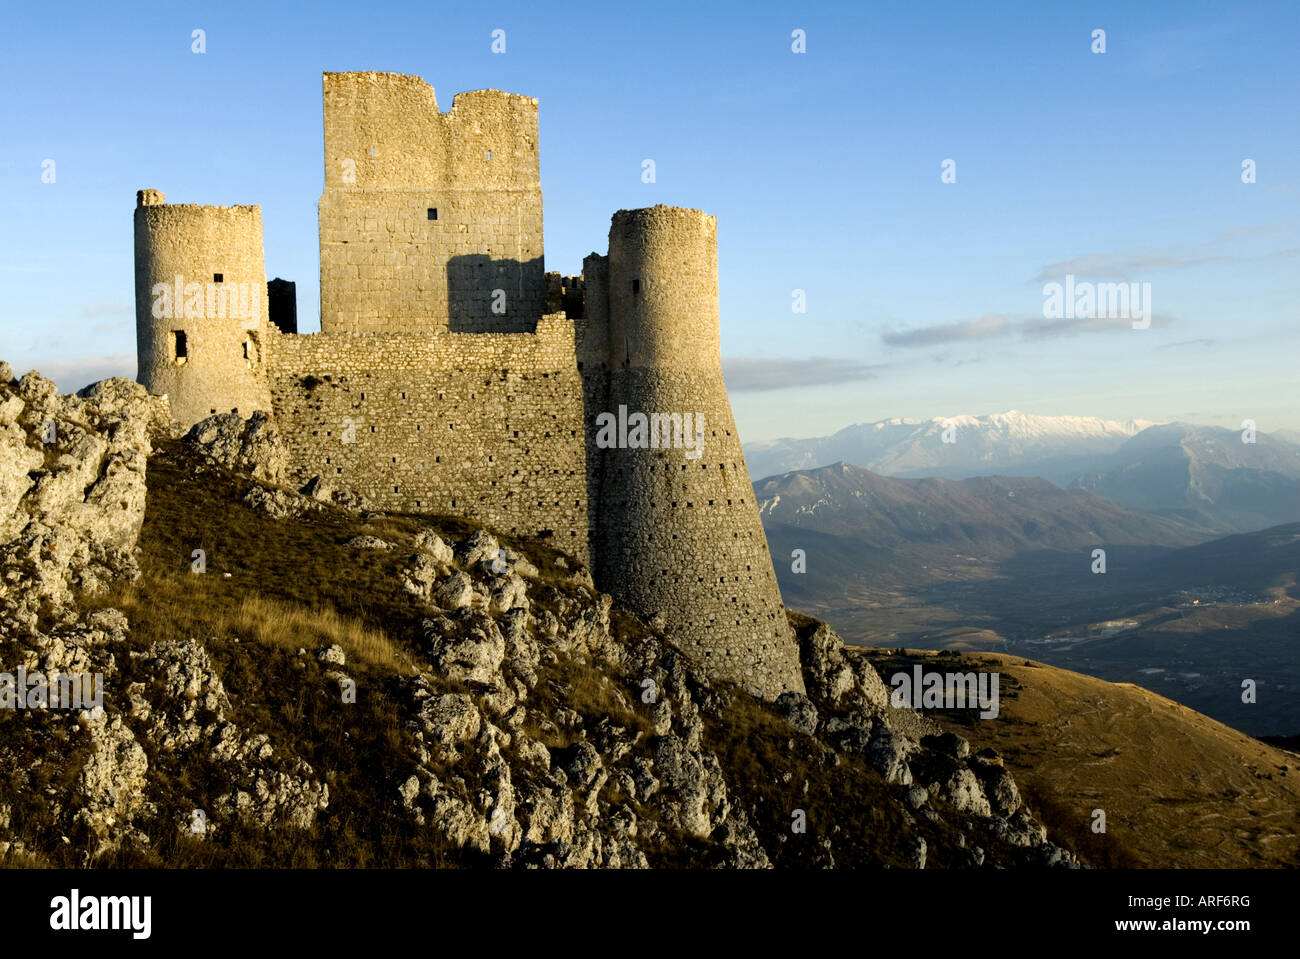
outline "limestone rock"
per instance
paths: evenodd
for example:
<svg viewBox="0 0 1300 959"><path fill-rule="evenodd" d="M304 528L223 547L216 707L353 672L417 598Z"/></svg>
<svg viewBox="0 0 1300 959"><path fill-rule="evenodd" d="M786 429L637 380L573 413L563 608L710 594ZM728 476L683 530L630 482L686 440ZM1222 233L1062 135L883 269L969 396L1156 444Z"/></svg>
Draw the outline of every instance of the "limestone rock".
<svg viewBox="0 0 1300 959"><path fill-rule="evenodd" d="M819 624L817 628L800 637L800 653L806 688L814 699L836 704L855 689L856 681L854 671L844 655L842 641L826 624Z"/></svg>
<svg viewBox="0 0 1300 959"><path fill-rule="evenodd" d="M265 413L258 411L245 420L236 413L217 414L197 422L185 435L185 442L210 460L232 471L246 474L262 483L283 484L288 472L289 454L274 423Z"/></svg>
<svg viewBox="0 0 1300 959"><path fill-rule="evenodd" d="M108 716L101 707L81 714L81 724L91 741L90 753L78 776L76 788L79 799L75 820L87 829L95 844L90 855L98 855L115 848L130 834L133 818L147 806L145 796L148 768L147 754L120 716Z"/></svg>
<svg viewBox="0 0 1300 959"><path fill-rule="evenodd" d="M394 544L374 536L370 535L359 535L351 538L344 544L350 548L368 550L389 551L394 548Z"/></svg>
<svg viewBox="0 0 1300 959"><path fill-rule="evenodd" d="M469 614L454 621L445 617L424 620L424 637L432 665L443 675L452 680L497 685L500 678L500 670L505 654L505 640L495 622L488 616Z"/></svg>
<svg viewBox="0 0 1300 959"><path fill-rule="evenodd" d="M793 691L787 691L778 696L774 703L775 710L786 718L794 728L810 736L816 733L819 721L817 708L807 696Z"/></svg>
<svg viewBox="0 0 1300 959"><path fill-rule="evenodd" d="M879 726L874 729L864 757L888 782L909 785L913 779L907 761L916 746L905 737L888 726Z"/></svg>
<svg viewBox="0 0 1300 959"><path fill-rule="evenodd" d="M453 561L454 553L450 545L436 532L432 530L425 530L416 535L415 544L416 549L428 554L434 563L444 566L449 566Z"/></svg>
<svg viewBox="0 0 1300 959"><path fill-rule="evenodd" d="M322 648L318 653L318 661L323 664L341 667L346 665L346 658L345 653L341 646L335 644Z"/></svg>
<svg viewBox="0 0 1300 959"><path fill-rule="evenodd" d="M458 545L455 550L456 560L465 568L473 568L482 563L501 563L501 548L496 538L486 530L480 529L474 533Z"/></svg>
<svg viewBox="0 0 1300 959"><path fill-rule="evenodd" d="M729 810L725 783L715 755L689 750L681 737L670 734L657 739L654 749L654 768L662 780L662 787L656 796L656 801L663 813L665 820L689 835L705 839L712 831L715 824L725 818Z"/></svg>
<svg viewBox="0 0 1300 959"><path fill-rule="evenodd" d="M59 396L51 382L32 371L15 385L0 384L0 605L7 605L20 622L34 623L34 611L42 605L61 610L72 602L74 591L103 592L112 580L138 576L138 569L131 554L144 520L146 459L151 451L150 425L166 407L165 399L149 397L140 385L116 378L92 385L75 396Z"/></svg>
<svg viewBox="0 0 1300 959"><path fill-rule="evenodd" d="M450 576L433 594L433 601L440 608L453 611L469 608L474 602L476 594L473 581L465 572L457 571Z"/></svg>
<svg viewBox="0 0 1300 959"><path fill-rule="evenodd" d="M952 804L958 811L982 817L992 817L992 809L976 776L968 768L958 767L944 780L940 783L935 790L940 798Z"/></svg>
<svg viewBox="0 0 1300 959"><path fill-rule="evenodd" d="M332 505L350 512L359 512L366 507L363 498L355 492L327 477L315 475L299 491L304 495L321 503Z"/></svg>
<svg viewBox="0 0 1300 959"><path fill-rule="evenodd" d="M498 615L517 608L527 611L529 604L527 596L527 584L521 577L513 572L497 577L490 582L489 609Z"/></svg>
<svg viewBox="0 0 1300 959"><path fill-rule="evenodd" d="M921 740L921 745L942 754L958 759L966 758L970 753L969 743L963 738L951 732L924 736Z"/></svg>
<svg viewBox="0 0 1300 959"><path fill-rule="evenodd" d="M273 519L282 520L295 518L308 512L321 510L322 506L319 502L301 494L282 489L253 485L244 497L244 502L252 508L265 513Z"/></svg>
<svg viewBox="0 0 1300 959"><path fill-rule="evenodd" d="M979 781L995 815L1004 817L1011 816L1020 808L1022 801L1014 779L1001 763L980 757L971 759L970 768Z"/></svg>

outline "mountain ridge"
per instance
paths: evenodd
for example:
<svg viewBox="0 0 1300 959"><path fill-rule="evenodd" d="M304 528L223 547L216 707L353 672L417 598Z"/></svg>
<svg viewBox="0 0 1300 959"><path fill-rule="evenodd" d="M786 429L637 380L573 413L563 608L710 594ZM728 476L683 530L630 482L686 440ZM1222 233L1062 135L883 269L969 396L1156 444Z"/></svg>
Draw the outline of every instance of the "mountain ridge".
<svg viewBox="0 0 1300 959"><path fill-rule="evenodd" d="M996 414L940 416L927 419L896 418L850 425L828 436L803 439L789 437L743 445L753 478L845 461L888 475L909 475L928 470L928 475L955 475L972 470L985 472L1016 468L1019 458L1031 451L1039 458L1072 457L1115 451L1123 441L1158 423L1147 420L1112 420L1089 416L1047 416L1011 410ZM951 427L952 442L944 443L943 433ZM999 453L997 442L1010 449Z"/></svg>

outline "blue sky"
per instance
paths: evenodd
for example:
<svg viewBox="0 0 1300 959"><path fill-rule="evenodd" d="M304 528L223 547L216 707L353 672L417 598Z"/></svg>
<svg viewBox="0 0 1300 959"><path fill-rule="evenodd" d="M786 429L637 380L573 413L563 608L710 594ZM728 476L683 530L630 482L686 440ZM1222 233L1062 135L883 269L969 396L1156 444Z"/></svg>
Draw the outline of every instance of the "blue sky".
<svg viewBox="0 0 1300 959"><path fill-rule="evenodd" d="M171 202L262 205L268 274L297 281L301 328L316 329L319 272L316 208L322 185L321 72L370 69L419 74L435 87L444 111L455 92L492 87L539 97L547 269L576 272L585 253L604 250L612 211L661 203L702 208L718 217L723 356L743 438L821 435L854 422L1008 410L1237 425L1248 416L1263 430L1300 427L1300 18L1294 3L802 4L529 4L157 4L112 11L104 5L12 6L0 44L4 139L0 146L0 355L21 371L35 366L71 390L106 374L134 375L132 212L137 188L162 188ZM1050 323L1043 318L1043 284L1071 272L1081 280L1150 283L1153 324L1143 331L1124 323ZM506 54L491 53L491 31L506 30ZM206 30L206 54L190 52L193 29ZM655 159L657 183L641 182L642 159ZM807 313L792 313L792 290L806 291ZM1106 30L1106 53L1091 52L1093 29ZM956 161L956 183L940 182L943 160ZM807 53L791 52L794 29L806 31ZM1255 160L1257 183L1241 182L1244 159ZM41 182L44 160L55 160L55 183Z"/></svg>

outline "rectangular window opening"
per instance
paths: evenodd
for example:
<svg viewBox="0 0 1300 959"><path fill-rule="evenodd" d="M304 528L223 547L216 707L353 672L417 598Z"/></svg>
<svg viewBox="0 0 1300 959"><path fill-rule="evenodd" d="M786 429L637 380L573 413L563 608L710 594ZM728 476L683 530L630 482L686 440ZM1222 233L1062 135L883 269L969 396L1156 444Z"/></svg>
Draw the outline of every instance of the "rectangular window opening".
<svg viewBox="0 0 1300 959"><path fill-rule="evenodd" d="M181 360L186 359L188 355L187 344L187 339L185 331L176 330L171 332L171 338L172 354L174 359Z"/></svg>
<svg viewBox="0 0 1300 959"><path fill-rule="evenodd" d="M214 273L213 278L214 283L223 283L223 273Z"/></svg>
<svg viewBox="0 0 1300 959"><path fill-rule="evenodd" d="M428 220L432 221L436 221L438 218L438 212L436 208L428 208L427 212L427 216Z"/></svg>

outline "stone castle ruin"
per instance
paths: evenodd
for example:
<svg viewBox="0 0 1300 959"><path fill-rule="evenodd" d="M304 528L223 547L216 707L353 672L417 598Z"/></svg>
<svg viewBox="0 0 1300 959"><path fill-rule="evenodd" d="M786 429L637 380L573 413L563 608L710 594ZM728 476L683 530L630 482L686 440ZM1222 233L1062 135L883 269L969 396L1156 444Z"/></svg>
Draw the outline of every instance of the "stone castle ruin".
<svg viewBox="0 0 1300 959"><path fill-rule="evenodd" d="M606 254L586 256L579 277L544 271L537 99L493 90L458 94L449 112L439 112L434 89L419 77L358 71L324 75L325 185L319 204L321 333L298 334L292 283L265 278L260 207L169 204L158 190L140 190L134 219L139 380L152 393L169 395L174 418L185 427L216 413L265 411L277 422L290 448L295 481L319 478L357 492L375 509L468 517L507 533L545 537L590 566L598 587L650 621L713 674L772 698L789 689L803 691L796 643L784 610L721 373L715 219L699 211L661 205L613 215Z"/></svg>

